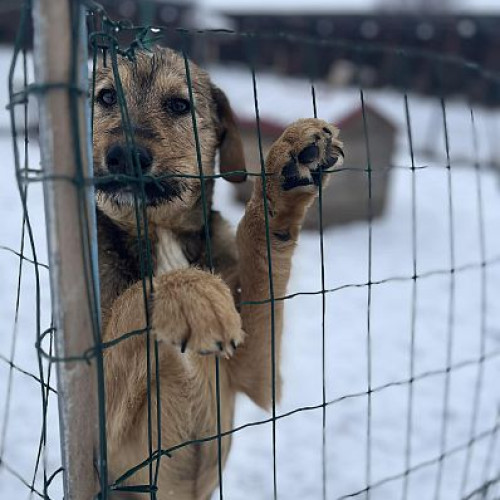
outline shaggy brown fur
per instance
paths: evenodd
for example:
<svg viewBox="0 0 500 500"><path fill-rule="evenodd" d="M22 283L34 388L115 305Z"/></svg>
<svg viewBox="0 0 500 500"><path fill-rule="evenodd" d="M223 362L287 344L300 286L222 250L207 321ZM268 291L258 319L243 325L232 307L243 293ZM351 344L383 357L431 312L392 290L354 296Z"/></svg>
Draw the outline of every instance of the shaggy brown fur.
<svg viewBox="0 0 500 500"><path fill-rule="evenodd" d="M213 274L207 268L207 251L197 153L183 58L168 49L157 49L151 54L138 54L136 62L120 61L119 70L134 136L136 161L143 171L148 235L151 243L153 282L145 281L150 309L146 311L141 274L133 187L109 181L109 174L135 174L126 151L120 109L114 91L116 83L111 69L100 69L97 76L94 130L94 162L96 179L106 176L97 186L99 257L104 334L104 342L110 342L129 332L144 331L149 318L153 335L159 342L159 370L151 369L153 448L157 448L156 392L160 385L161 449L217 434L217 417L214 357L201 354L214 353L220 355L221 431L231 430L236 392L242 391L264 408L270 407L272 392L271 363L271 304L243 305L238 312L237 303L265 301L270 295L262 179L258 179L235 238L220 214L210 210L213 180L206 180ZM305 213L318 192L320 171L343 161L337 129L322 121L310 118L293 123L274 144L266 162L266 189L274 297L284 296L290 272L291 258ZM147 337L138 333L105 350L108 456L111 475L116 478L148 457ZM220 171L244 170L242 146L231 108L224 94L211 83L207 74L190 62L203 174L213 175L217 150L220 154ZM157 499L195 500L208 499L217 485L217 440L186 446L160 461ZM279 398L281 385L279 373L284 301L275 303L275 342L276 390ZM129 480L129 484L149 484L148 467L144 467ZM230 437L222 438L223 463L228 456ZM189 178L174 178L168 174L193 175Z"/></svg>

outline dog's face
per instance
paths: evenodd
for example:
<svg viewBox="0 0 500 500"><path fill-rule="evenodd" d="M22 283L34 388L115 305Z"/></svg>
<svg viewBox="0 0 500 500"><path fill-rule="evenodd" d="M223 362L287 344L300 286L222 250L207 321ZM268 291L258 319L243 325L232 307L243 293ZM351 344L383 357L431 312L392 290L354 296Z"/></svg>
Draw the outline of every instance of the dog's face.
<svg viewBox="0 0 500 500"><path fill-rule="evenodd" d="M117 222L131 222L135 213L135 200L142 199L146 203L148 218L154 222L167 224L177 221L200 204L201 195L200 164L204 175L213 175L216 152L220 151L220 173L245 169L241 141L230 106L223 92L212 84L206 72L189 62L193 101L190 96L184 58L172 50L158 48L151 53L138 53L135 61L121 60L117 67L125 101L130 128L125 127L123 112L117 91L117 85L111 64L98 70L96 76L93 131L93 156L98 207ZM193 121L193 105L198 139L197 143ZM213 182L207 178L206 185L210 188ZM133 135L133 146L130 140L127 130ZM233 176L228 180L242 180ZM143 192L139 181L142 177Z"/></svg>

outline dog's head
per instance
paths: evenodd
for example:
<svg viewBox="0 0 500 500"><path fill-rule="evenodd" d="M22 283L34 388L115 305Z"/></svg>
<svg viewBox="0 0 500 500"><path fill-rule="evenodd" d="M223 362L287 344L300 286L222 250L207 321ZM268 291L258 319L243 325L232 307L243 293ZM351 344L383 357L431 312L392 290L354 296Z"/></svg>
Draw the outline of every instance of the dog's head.
<svg viewBox="0 0 500 500"><path fill-rule="evenodd" d="M119 77L118 83L110 62L107 68L98 68L96 75L93 132L93 150L94 174L97 180L96 192L98 207L117 222L128 222L134 219L135 200L142 199L146 205L148 217L152 222L168 224L180 223L187 213L201 207L202 183L200 177L200 164L204 175L213 175L217 150L222 174L232 171L243 171L245 167L241 140L230 105L224 93L211 83L209 76L192 62L188 63L192 92L190 97L185 58L170 49L156 48L152 53L139 52L133 62L125 59L120 60L117 67ZM213 182L210 178L205 180L209 202ZM124 126L124 103L130 127ZM229 175L227 180L240 181L242 176ZM125 102L121 101L118 90L121 83ZM196 121L196 135L193 121L193 113Z"/></svg>

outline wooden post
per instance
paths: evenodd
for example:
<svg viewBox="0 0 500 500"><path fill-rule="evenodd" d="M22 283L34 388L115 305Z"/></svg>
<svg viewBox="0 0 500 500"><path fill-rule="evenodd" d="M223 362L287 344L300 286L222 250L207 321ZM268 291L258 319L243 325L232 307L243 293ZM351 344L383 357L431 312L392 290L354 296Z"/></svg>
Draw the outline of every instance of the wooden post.
<svg viewBox="0 0 500 500"><path fill-rule="evenodd" d="M56 331L55 336L56 355L60 358L80 357L95 345L94 335L99 302L95 287L95 241L93 188L69 181L77 178L78 155L81 159L83 178L91 177L91 145L87 106L87 43L83 8L74 0L35 0L33 15L35 39L34 61L37 84L42 86L39 96L40 120L40 142L44 174L63 180L48 180L44 183L52 300ZM98 379L102 380L102 362L95 356L88 361L81 360L57 362L62 457L64 469L65 500L91 500L99 491L96 470L99 460L106 460L97 452L106 448L99 441L98 417L99 413L98 393L104 389L98 386ZM82 92L69 91L69 86L81 88Z"/></svg>

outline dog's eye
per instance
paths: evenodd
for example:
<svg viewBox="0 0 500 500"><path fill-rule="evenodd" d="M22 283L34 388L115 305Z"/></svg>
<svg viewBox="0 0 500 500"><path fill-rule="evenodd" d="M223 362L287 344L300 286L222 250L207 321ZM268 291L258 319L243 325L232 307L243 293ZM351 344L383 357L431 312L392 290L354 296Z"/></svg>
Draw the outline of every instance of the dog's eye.
<svg viewBox="0 0 500 500"><path fill-rule="evenodd" d="M166 106L169 111L174 114L181 115L185 114L189 112L191 108L190 101L182 98L169 98L166 102Z"/></svg>
<svg viewBox="0 0 500 500"><path fill-rule="evenodd" d="M98 93L97 100L98 102L105 107L110 107L117 103L117 98L116 91L113 89L103 89Z"/></svg>

